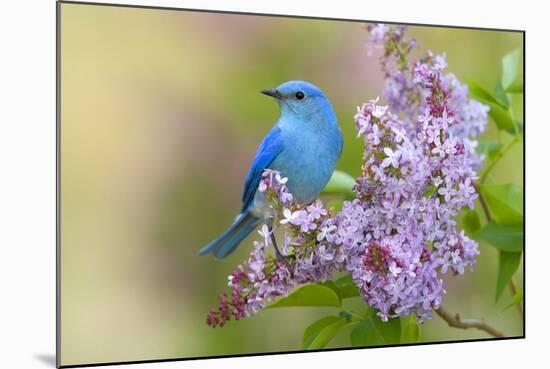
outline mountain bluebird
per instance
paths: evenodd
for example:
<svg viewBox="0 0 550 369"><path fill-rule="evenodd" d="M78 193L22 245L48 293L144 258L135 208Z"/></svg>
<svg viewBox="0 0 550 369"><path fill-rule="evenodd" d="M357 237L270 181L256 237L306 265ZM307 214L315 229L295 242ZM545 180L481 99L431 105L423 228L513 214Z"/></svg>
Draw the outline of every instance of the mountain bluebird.
<svg viewBox="0 0 550 369"><path fill-rule="evenodd" d="M288 177L287 187L299 204L306 205L314 201L330 179L343 147L343 138L330 102L319 88L310 83L302 81L288 81L275 88L262 91L262 93L276 99L280 108L280 118L259 146L245 182L242 198L242 209L235 222L221 236L202 248L198 254L203 255L211 252L218 258L224 258L236 249L240 242L262 222L268 225L270 231L272 232L273 219L265 200L265 194L257 190L264 170L268 168L280 172L282 177ZM283 259L277 247L273 233L270 233L278 260Z"/></svg>

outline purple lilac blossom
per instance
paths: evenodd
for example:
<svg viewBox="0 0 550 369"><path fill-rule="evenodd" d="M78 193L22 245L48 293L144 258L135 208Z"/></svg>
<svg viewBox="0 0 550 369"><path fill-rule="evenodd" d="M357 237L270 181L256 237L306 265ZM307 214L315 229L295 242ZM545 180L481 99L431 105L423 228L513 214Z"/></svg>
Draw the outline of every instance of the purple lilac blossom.
<svg viewBox="0 0 550 369"><path fill-rule="evenodd" d="M356 180L354 200L345 202L341 211L334 215L319 200L305 207L296 204L286 186L287 179L274 171L266 170L258 191L265 193L279 223L286 228L282 248L288 259L288 267L266 251L272 246L267 227L260 228L261 243L256 241L248 260L234 271L229 278L230 295L221 293L219 308L208 313L207 324L221 327L230 317L237 319L254 314L278 297L285 296L298 285L326 281L341 272L350 273L365 303L375 309L382 320L414 313L421 322L432 317L432 311L440 306L445 291L442 278L444 273L463 274L466 268L474 268L479 251L477 243L469 238L458 227L455 218L463 207L473 208L477 195L473 186L483 159L475 150L477 136L486 130L488 107L468 98L468 88L453 75L442 73L447 65L444 55L434 55L429 51L415 63L407 61L410 51L417 46L414 40L405 40L405 27L369 26L369 54L382 49L381 64L386 80L384 95L388 105L379 104L378 98L359 106L355 119L358 136L364 140L362 174Z"/></svg>
<svg viewBox="0 0 550 369"><path fill-rule="evenodd" d="M227 320L233 318L237 320L254 314L278 297L288 295L291 289L305 283L313 283L325 281L330 278L334 270L344 270L344 258L339 248L331 242L331 234L336 228L332 223L332 213L318 200L305 207L301 207L294 203L286 185L287 179L281 177L279 173L268 169L264 172L263 179L259 186L259 191L264 193L280 224L286 227L282 249L288 260L288 266L266 252L273 245L267 225L262 226L258 232L262 241L254 241L254 248L246 262L239 266L229 277L230 298L227 293L220 294L218 309L209 311L207 318L207 324L214 327L224 325Z"/></svg>

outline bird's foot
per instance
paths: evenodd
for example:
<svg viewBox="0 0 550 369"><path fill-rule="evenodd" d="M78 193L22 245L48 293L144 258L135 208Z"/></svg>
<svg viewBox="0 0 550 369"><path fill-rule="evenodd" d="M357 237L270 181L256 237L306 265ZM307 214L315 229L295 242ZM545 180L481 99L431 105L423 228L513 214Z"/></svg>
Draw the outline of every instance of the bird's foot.
<svg viewBox="0 0 550 369"><path fill-rule="evenodd" d="M292 269L288 260L288 257L284 256L281 252L277 246L277 240L276 242L275 237L272 232L271 237L271 241L273 244L273 249L275 249L275 256L277 260L277 263L280 263L285 265L288 271L292 276Z"/></svg>
<svg viewBox="0 0 550 369"><path fill-rule="evenodd" d="M284 264L291 275L293 274L292 272L291 265L287 257L283 256L280 252L277 247L275 247L276 259L277 263L281 263Z"/></svg>
<svg viewBox="0 0 550 369"><path fill-rule="evenodd" d="M269 226L269 229L271 233L271 240L275 251L276 259L277 263L281 263L284 264L291 275L292 277L293 273L289 262L285 256L281 253L277 245L277 243L271 226Z"/></svg>

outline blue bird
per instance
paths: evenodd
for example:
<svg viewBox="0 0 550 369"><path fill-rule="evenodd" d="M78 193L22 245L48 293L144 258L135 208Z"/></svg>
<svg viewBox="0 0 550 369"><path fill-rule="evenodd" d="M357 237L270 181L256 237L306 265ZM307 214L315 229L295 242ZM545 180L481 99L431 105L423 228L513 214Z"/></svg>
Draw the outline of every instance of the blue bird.
<svg viewBox="0 0 550 369"><path fill-rule="evenodd" d="M264 222L272 232L273 219L265 200L265 195L257 190L263 173L266 168L279 171L283 177L288 177L287 187L299 204L306 205L314 201L330 179L343 148L343 140L336 116L330 102L320 89L312 84L304 81L287 81L276 88L260 91L264 94L276 99L280 108L280 117L272 129L260 144L244 184L241 211L236 220L222 235L205 246L198 252L201 256L212 252L217 258L224 258L235 250L244 238ZM283 259L272 234L272 239L278 259Z"/></svg>

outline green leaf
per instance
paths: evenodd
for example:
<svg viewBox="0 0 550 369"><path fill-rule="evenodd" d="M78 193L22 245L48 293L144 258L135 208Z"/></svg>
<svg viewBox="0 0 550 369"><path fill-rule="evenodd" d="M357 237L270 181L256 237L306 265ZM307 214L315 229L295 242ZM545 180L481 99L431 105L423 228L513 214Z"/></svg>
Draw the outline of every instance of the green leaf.
<svg viewBox="0 0 550 369"><path fill-rule="evenodd" d="M523 224L523 188L515 184L491 185L484 184L480 186L482 194L486 199L489 205L493 217L496 223L501 224Z"/></svg>
<svg viewBox="0 0 550 369"><path fill-rule="evenodd" d="M504 89L508 89L514 82L517 78L517 74L519 63L520 53L520 49L516 49L504 56L502 60L502 75L501 82Z"/></svg>
<svg viewBox="0 0 550 369"><path fill-rule="evenodd" d="M497 302L504 289L513 276L517 270L521 260L522 252L513 252L499 251L499 261L497 282L496 295L495 299Z"/></svg>
<svg viewBox="0 0 550 369"><path fill-rule="evenodd" d="M513 298L511 303L505 307L505 308L502 312L506 311L507 310L513 306L523 301L523 288L520 287L517 291Z"/></svg>
<svg viewBox="0 0 550 369"><path fill-rule="evenodd" d="M478 232L481 227L480 219L478 213L474 210L469 210L467 211L466 211L462 219L462 225L466 233L470 234L468 235L473 235Z"/></svg>
<svg viewBox="0 0 550 369"><path fill-rule="evenodd" d="M318 284L312 284L301 287L287 296L278 300L274 303L268 306L268 308L291 307L327 306L338 307L341 305L341 301L337 293L332 288Z"/></svg>
<svg viewBox="0 0 550 369"><path fill-rule="evenodd" d="M415 343L419 341L420 335L420 327L416 319L412 313L408 317L404 318L403 328L401 334L401 343Z"/></svg>
<svg viewBox="0 0 550 369"><path fill-rule="evenodd" d="M511 225L507 225L497 224L492 221L482 228L481 231L474 236L475 239L487 242L499 250L509 252L521 252L523 249L523 225L519 224Z"/></svg>
<svg viewBox="0 0 550 369"><path fill-rule="evenodd" d="M348 273L339 278L335 280L336 285L341 286L339 287L344 286L349 284L354 283L352 278L351 274Z"/></svg>
<svg viewBox="0 0 550 369"><path fill-rule="evenodd" d="M355 283L353 283L341 287L342 295L342 299L356 297L360 295L359 290Z"/></svg>
<svg viewBox="0 0 550 369"><path fill-rule="evenodd" d="M504 108L500 105L495 103L487 103L490 108L489 114L497 126L499 130L502 130L515 132L516 128L515 123L512 116L509 111Z"/></svg>
<svg viewBox="0 0 550 369"><path fill-rule="evenodd" d="M323 329L332 324L342 319L337 316L327 316L316 321L306 328L303 335L302 344L302 349L308 349L313 341L319 334Z"/></svg>
<svg viewBox="0 0 550 369"><path fill-rule="evenodd" d="M352 278L351 274L347 274L335 280L335 284L340 288L341 294L342 299L346 298L350 298L359 296L359 290Z"/></svg>
<svg viewBox="0 0 550 369"><path fill-rule="evenodd" d="M480 140L477 147L479 152L483 153L489 157L489 159L494 160L497 156L502 146L502 144L498 142L494 141L488 141Z"/></svg>
<svg viewBox="0 0 550 369"><path fill-rule="evenodd" d="M507 93L524 93L523 76L519 68L521 53L520 49L516 49L511 52L502 58L502 76L501 80L503 88Z"/></svg>
<svg viewBox="0 0 550 369"><path fill-rule="evenodd" d="M490 111L489 114L496 124L498 129L507 131L512 130L514 133L516 129L515 123L512 116L506 106L500 103L492 94L487 91L481 86L474 82L470 82L469 85L470 92L476 99L490 107Z"/></svg>
<svg viewBox="0 0 550 369"><path fill-rule="evenodd" d="M354 198L355 194L353 191L353 187L355 186L355 178L344 172L337 170L335 170L332 175L332 176L322 192L322 194L343 194L348 199Z"/></svg>
<svg viewBox="0 0 550 369"><path fill-rule="evenodd" d="M322 283L319 283L319 285L327 287L331 289L335 292L341 302L342 298L342 291L340 287L334 282L336 281L328 280Z"/></svg>
<svg viewBox="0 0 550 369"><path fill-rule="evenodd" d="M374 314L371 314L370 317L361 322L352 330L350 338L352 346L356 347L367 346L373 346L400 343L401 337L401 320L398 318L391 319L387 322L382 322L380 318Z"/></svg>
<svg viewBox="0 0 550 369"><path fill-rule="evenodd" d="M492 103L495 104L499 104L498 100L489 92L477 83L473 81L471 81L468 85L470 94L474 97L479 101L486 104ZM505 108L505 106L501 107Z"/></svg>
<svg viewBox="0 0 550 369"><path fill-rule="evenodd" d="M504 90L508 93L518 93L523 94L524 92L524 84L523 79L522 77L518 75L518 76L514 82Z"/></svg>
<svg viewBox="0 0 550 369"><path fill-rule="evenodd" d="M504 107L509 108L509 100L505 90L504 89L502 85L501 81L497 81L493 90L493 95L499 104L503 106Z"/></svg>
<svg viewBox="0 0 550 369"><path fill-rule="evenodd" d="M346 319L341 317L337 317L337 319L331 323L324 326L311 338L311 341L306 347L305 342L305 333L304 335L303 348L307 350L315 350L319 349L324 348L337 333L348 323Z"/></svg>
<svg viewBox="0 0 550 369"><path fill-rule="evenodd" d="M383 345L385 342L383 337L379 330L375 327L374 322L369 318L368 318L357 325L352 331L350 336L351 342L352 347L368 346L379 345Z"/></svg>

